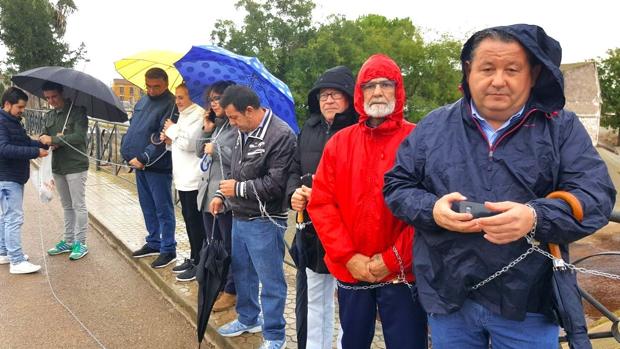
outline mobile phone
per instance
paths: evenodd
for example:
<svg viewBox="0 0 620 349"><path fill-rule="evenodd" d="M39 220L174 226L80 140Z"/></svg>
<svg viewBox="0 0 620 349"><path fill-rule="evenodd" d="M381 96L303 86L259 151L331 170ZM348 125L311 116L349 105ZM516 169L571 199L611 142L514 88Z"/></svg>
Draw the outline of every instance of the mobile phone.
<svg viewBox="0 0 620 349"><path fill-rule="evenodd" d="M469 201L462 201L453 203L452 209L456 212L463 213L468 213L472 214L473 218L477 218L488 217L493 216L500 213L500 212L491 211L486 208L483 204Z"/></svg>

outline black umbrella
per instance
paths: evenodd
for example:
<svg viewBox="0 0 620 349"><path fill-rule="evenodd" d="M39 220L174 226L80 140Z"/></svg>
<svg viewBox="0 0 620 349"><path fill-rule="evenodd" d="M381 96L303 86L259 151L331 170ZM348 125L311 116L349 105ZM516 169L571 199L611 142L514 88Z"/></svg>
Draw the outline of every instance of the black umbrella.
<svg viewBox="0 0 620 349"><path fill-rule="evenodd" d="M592 348L588 335L586 322L580 292L578 286L575 272L567 268L558 245L549 243L549 252L556 258L553 262L552 293L554 309L559 323L566 333L566 339L571 349L575 349ZM566 201L571 208L574 217L579 221L583 221L583 210L580 203L576 197L569 193L564 191L556 191L548 195L547 198L554 199L560 199Z"/></svg>
<svg viewBox="0 0 620 349"><path fill-rule="evenodd" d="M198 301L197 330L198 342L202 343L213 306L219 294L224 288L227 277L230 264L231 258L225 248L223 240L213 238L217 216L214 216L211 232L211 236L208 236L200 252L200 258L197 266L196 277L198 284Z"/></svg>
<svg viewBox="0 0 620 349"><path fill-rule="evenodd" d="M42 85L47 81L51 81L60 84L64 86L64 96L71 98L74 105L85 107L89 116L113 122L124 122L128 120L127 115L120 101L108 86L99 80L88 74L69 68L49 66L32 69L15 75L11 79L17 86L43 99Z"/></svg>

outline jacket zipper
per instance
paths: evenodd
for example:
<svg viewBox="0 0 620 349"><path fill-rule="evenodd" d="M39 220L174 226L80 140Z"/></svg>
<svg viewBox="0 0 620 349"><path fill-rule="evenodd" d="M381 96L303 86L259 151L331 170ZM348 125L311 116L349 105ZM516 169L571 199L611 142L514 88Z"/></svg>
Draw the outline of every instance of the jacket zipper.
<svg viewBox="0 0 620 349"><path fill-rule="evenodd" d="M534 108L529 110L521 120L518 124L513 127L500 136L494 144L491 144L489 140L484 132L481 127L478 120L474 117L470 110L470 114L473 120L479 131L483 137L486 141L489 148L488 158L490 162L493 158L494 153L501 141L504 140L507 136L511 134L522 126L532 113L539 109Z"/></svg>

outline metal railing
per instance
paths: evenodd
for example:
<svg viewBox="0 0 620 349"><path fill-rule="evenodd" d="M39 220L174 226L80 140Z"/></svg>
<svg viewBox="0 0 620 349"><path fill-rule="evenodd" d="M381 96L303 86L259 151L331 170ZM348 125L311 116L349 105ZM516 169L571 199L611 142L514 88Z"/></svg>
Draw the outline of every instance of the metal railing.
<svg viewBox="0 0 620 349"><path fill-rule="evenodd" d="M616 340L616 342L620 343L620 331L619 329L620 319L614 312L610 310L601 303L591 294L578 285L578 289L583 299L610 321L611 327L609 331L593 332L588 333L588 337L592 340L597 339L612 338ZM608 251L606 252L602 252L583 257L574 261L573 264L577 265L589 259L604 256L613 256L620 257L620 251ZM609 220L611 222L620 223L620 211L613 211ZM560 341L565 342L567 338L563 337Z"/></svg>

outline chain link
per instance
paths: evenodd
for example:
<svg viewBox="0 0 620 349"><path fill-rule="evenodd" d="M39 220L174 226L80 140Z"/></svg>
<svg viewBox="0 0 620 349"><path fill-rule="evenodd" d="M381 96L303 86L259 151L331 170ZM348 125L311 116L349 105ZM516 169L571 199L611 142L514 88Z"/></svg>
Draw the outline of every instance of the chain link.
<svg viewBox="0 0 620 349"><path fill-rule="evenodd" d="M399 284L401 283L406 285L410 289L412 289L412 284L407 281L403 262L395 246L392 246L392 250L394 253L398 261L400 269L399 275L394 280L384 282L358 286L356 285L346 285L339 281L337 281L338 287L348 290L369 290L378 288L383 287L389 285Z"/></svg>
<svg viewBox="0 0 620 349"><path fill-rule="evenodd" d="M530 254L536 251L554 262L554 269L569 269L581 273L604 277L615 280L620 280L620 275L613 274L579 267L556 258L550 253L544 250L539 247L539 242L534 239L531 233L525 236L531 247L524 253L508 264L484 280L474 286L469 288L470 291L476 290L503 274L523 260Z"/></svg>

